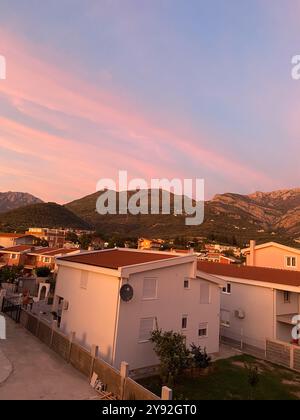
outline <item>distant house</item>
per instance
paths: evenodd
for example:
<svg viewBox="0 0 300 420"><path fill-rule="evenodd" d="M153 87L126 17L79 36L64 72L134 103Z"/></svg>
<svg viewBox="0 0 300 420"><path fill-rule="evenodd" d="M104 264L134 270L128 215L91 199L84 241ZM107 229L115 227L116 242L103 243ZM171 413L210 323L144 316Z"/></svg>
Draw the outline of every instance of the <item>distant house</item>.
<svg viewBox="0 0 300 420"><path fill-rule="evenodd" d="M54 310L61 314L60 327L65 333L75 332L77 341L88 348L94 344L98 345L102 358L117 367L124 359L135 369L156 365L158 361L149 340L151 331L157 327L165 330L172 330L182 333L186 338L187 344L195 343L211 353L219 352L219 327L220 289L225 286L223 281L201 271L197 272L197 257L193 255L182 256L174 253L143 251L128 249L111 249L102 251L84 253L74 256L69 256L57 259L58 271L56 286Z"/></svg>
<svg viewBox="0 0 300 420"><path fill-rule="evenodd" d="M293 342L292 330L295 326L292 321L294 316L300 314L300 272L257 267L215 264L204 262L198 262L198 269L222 279L226 283L221 295L221 336L239 343L247 344L260 349L265 349L266 339L273 339L283 341L288 343Z"/></svg>
<svg viewBox="0 0 300 420"><path fill-rule="evenodd" d="M138 249L143 250L160 250L165 241L161 239L150 239L140 238L138 241Z"/></svg>
<svg viewBox="0 0 300 420"><path fill-rule="evenodd" d="M30 273L35 269L41 267L48 267L52 271L54 271L56 267L56 258L66 255L71 255L76 254L80 252L80 250L76 248L75 249L61 248L50 248L36 247L29 245L18 245L14 247L0 249L0 268L4 266L24 266L25 272Z"/></svg>
<svg viewBox="0 0 300 420"><path fill-rule="evenodd" d="M300 271L300 249L285 246L275 242L270 242L260 245L256 245L256 241L251 241L250 247L242 250L242 252L246 257L246 262L247 266L264 267L288 270L294 270Z"/></svg>
<svg viewBox="0 0 300 420"><path fill-rule="evenodd" d="M36 242L37 238L33 235L29 234L24 234L4 233L0 233L0 246L5 248L12 247L20 245L32 245Z"/></svg>
<svg viewBox="0 0 300 420"><path fill-rule="evenodd" d="M44 267L48 267L51 271L55 271L57 267L56 264L56 259L63 256L70 255L74 255L80 253L80 249L76 248L59 248L48 247L44 248L37 248L30 251L26 253L25 265L25 269L31 271L37 268Z"/></svg>
<svg viewBox="0 0 300 420"><path fill-rule="evenodd" d="M0 268L4 266L20 266L25 264L26 260L27 252L29 252L33 249L35 248L30 245L19 245L12 247L4 248L0 250Z"/></svg>

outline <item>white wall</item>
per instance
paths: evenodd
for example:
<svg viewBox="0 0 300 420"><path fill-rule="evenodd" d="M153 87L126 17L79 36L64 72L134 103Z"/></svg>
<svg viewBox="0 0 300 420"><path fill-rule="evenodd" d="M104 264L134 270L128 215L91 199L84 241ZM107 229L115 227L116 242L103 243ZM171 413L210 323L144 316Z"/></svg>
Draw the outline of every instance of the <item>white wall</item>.
<svg viewBox="0 0 300 420"><path fill-rule="evenodd" d="M284 299L284 291L278 291L276 292L277 300L276 307L277 311L277 315L293 314L297 314L299 310L299 306L298 299L299 294L295 293L290 293L290 302L285 304Z"/></svg>
<svg viewBox="0 0 300 420"><path fill-rule="evenodd" d="M221 327L221 335L235 340L240 341L243 335L243 342L253 346L264 349L266 338L273 338L274 332L274 326L273 321L274 317L273 290L262 287L231 282L231 295L221 294L221 308L230 312L230 327ZM246 315L245 320L236 319L234 311L242 308Z"/></svg>
<svg viewBox="0 0 300 420"><path fill-rule="evenodd" d="M117 302L119 291L119 283L118 278L97 273L89 272L88 277L88 281L86 290L80 287L81 275L82 270L59 266L55 295L62 297L69 302L69 306L68 310L63 312L61 328L65 333L76 332L76 341L89 349L93 344L99 345L101 357L111 364L112 358L115 326Z"/></svg>
<svg viewBox="0 0 300 420"><path fill-rule="evenodd" d="M116 355L116 366L124 359L130 364L130 368L134 369L157 364L157 359L153 351L151 343L139 343L140 318L157 317L158 327L165 331L172 330L182 333L187 336L187 345L193 343L207 348L208 353L219 352L219 324L220 290L218 286L211 283L211 305L200 305L200 279L190 280L190 290L184 290L184 277L195 277L192 263L131 275L129 281L134 289L134 299L128 303L121 302L118 329L118 343ZM156 300L143 301L143 283L144 277L158 277L158 292ZM208 338L199 339L198 334L198 324L208 322ZM188 330L181 330L183 314L188 316Z"/></svg>

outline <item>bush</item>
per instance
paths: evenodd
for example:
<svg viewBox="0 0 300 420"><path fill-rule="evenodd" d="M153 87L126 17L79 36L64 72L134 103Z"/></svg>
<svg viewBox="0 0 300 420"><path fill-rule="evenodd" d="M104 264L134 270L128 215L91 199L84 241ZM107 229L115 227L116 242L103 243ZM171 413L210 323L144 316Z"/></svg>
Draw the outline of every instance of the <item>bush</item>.
<svg viewBox="0 0 300 420"><path fill-rule="evenodd" d="M49 267L38 267L40 268L36 268L35 272L36 272L37 277L41 277L44 278L49 277L49 276L51 273L51 271Z"/></svg>
<svg viewBox="0 0 300 420"><path fill-rule="evenodd" d="M211 357L208 356L205 347L203 351L202 351L200 346L197 346L193 343L191 346L192 365L195 367L204 369L208 367L209 367L211 361Z"/></svg>

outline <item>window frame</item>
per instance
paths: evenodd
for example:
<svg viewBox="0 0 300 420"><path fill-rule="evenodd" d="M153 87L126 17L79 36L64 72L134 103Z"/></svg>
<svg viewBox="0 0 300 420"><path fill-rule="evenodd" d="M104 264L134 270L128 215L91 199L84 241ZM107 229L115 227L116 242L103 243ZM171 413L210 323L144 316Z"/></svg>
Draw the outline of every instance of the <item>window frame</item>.
<svg viewBox="0 0 300 420"><path fill-rule="evenodd" d="M148 277L144 277L143 281L142 296L142 300L145 301L150 301L157 300L158 298L158 279L157 277L153 277L147 276ZM153 297L145 297L144 294L145 280L155 280L155 296Z"/></svg>
<svg viewBox="0 0 300 420"><path fill-rule="evenodd" d="M209 334L208 322L201 322L203 323L199 323L198 330L198 337L199 339L203 339L208 338ZM199 334L202 329L202 331L206 330L206 335L201 335Z"/></svg>
<svg viewBox="0 0 300 420"><path fill-rule="evenodd" d="M155 327L155 325L156 317L152 316L154 317L148 317L140 318L139 321L138 341L139 344L149 343L150 341L150 337L147 339L142 338L140 337L141 329L141 324L143 320L148 320L152 319L153 323L152 324L152 330L148 332L150 336L150 332L154 331Z"/></svg>
<svg viewBox="0 0 300 420"><path fill-rule="evenodd" d="M232 283L230 282L226 282L226 287L225 285L222 289L222 294L227 295L231 295L232 293ZM230 291L227 290L230 289ZM225 292L224 290L225 288Z"/></svg>

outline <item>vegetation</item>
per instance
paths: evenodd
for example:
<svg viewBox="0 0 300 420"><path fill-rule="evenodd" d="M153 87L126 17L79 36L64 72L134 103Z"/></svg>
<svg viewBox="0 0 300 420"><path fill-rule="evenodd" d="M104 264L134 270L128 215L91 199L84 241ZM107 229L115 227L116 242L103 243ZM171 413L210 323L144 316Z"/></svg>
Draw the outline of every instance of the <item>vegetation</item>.
<svg viewBox="0 0 300 420"><path fill-rule="evenodd" d="M205 369L205 368L209 367L212 358L207 355L206 349L202 350L200 346L197 346L193 343L191 346L191 351L190 351L192 358L192 365L197 368Z"/></svg>
<svg viewBox="0 0 300 420"><path fill-rule="evenodd" d="M67 228L90 229L90 225L79 217L66 208L54 203L43 203L39 204L35 204L20 208L1 214L0 217L1 229L4 228L14 230L25 230L33 226L41 226L51 228L60 228L62 227Z"/></svg>
<svg viewBox="0 0 300 420"><path fill-rule="evenodd" d="M36 268L35 272L37 277L46 278L50 276L51 272L50 268L45 266L46 267L40 267Z"/></svg>
<svg viewBox="0 0 300 420"><path fill-rule="evenodd" d="M16 266L8 267L10 266L6 266L0 269L0 283L14 283L17 279L22 273L24 267L22 266Z"/></svg>
<svg viewBox="0 0 300 420"><path fill-rule="evenodd" d="M189 366L189 361L190 353L185 344L185 337L182 335L172 331L162 332L162 330L157 329L152 332L150 341L154 344L154 350L160 360L161 378L164 384L169 386L173 386L174 382L183 371L183 370Z"/></svg>
<svg viewBox="0 0 300 420"><path fill-rule="evenodd" d="M249 398L256 400L300 400L300 374L245 355L241 355L229 359L216 361L218 362L213 363L211 371L208 375L191 378L190 376L181 375L177 380L173 388L175 399L181 399L183 395L185 399L192 400L249 400ZM159 395L162 384L161 377L152 377L138 381L144 386ZM251 367L251 375L249 372L249 364ZM259 381L257 381L257 375L259 375ZM253 375L255 369L256 373Z"/></svg>

